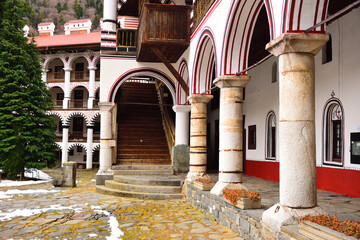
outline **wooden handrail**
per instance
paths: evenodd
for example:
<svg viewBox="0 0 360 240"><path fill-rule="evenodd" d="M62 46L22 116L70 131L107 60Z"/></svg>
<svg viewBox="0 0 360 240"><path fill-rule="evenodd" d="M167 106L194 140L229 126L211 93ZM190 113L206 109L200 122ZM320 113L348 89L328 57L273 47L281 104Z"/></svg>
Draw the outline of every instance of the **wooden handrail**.
<svg viewBox="0 0 360 240"><path fill-rule="evenodd" d="M163 94L164 94L162 86L161 87L162 83L156 80L155 82L155 86L157 91L159 101L159 105L162 117L162 121L167 141L170 154L171 156L172 152L172 148L175 142L175 128L174 123L172 120L168 111L164 106Z"/></svg>

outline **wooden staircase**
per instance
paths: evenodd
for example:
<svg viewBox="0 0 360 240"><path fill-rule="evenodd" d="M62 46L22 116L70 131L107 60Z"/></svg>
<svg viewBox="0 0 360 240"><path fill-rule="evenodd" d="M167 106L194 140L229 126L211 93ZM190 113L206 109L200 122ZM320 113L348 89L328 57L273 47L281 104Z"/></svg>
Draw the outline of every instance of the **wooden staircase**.
<svg viewBox="0 0 360 240"><path fill-rule="evenodd" d="M117 140L117 163L123 165L171 165L171 159L163 127L160 109L157 95L155 85L151 83L145 83L127 82L121 85L120 93L117 100L118 105L117 120L118 125Z"/></svg>

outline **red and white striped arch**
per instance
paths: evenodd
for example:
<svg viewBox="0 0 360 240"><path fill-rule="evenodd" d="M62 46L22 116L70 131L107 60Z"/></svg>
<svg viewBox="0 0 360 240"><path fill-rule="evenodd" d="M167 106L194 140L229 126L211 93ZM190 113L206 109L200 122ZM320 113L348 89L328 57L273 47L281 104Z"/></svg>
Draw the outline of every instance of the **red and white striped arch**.
<svg viewBox="0 0 360 240"><path fill-rule="evenodd" d="M252 0L242 1L238 0L233 2L230 13L228 19L223 43L222 62L222 67L221 71L223 75L227 75L234 74L242 70L247 68L248 64L248 56L250 48L251 40L252 33L260 10L263 5L263 0Z"/></svg>
<svg viewBox="0 0 360 240"><path fill-rule="evenodd" d="M274 32L271 37L271 39L275 39L284 33L293 33L302 32L312 26L326 18L328 4L329 0L264 0L267 7L268 16L271 27L270 27ZM314 30L313 32L318 32L322 33L325 32L325 26L323 25Z"/></svg>
<svg viewBox="0 0 360 240"><path fill-rule="evenodd" d="M181 86L177 81L176 84L176 105L181 104L186 104L187 100L187 97L185 92ZM186 83L188 86L189 80L189 74L188 67L187 63L185 59L181 59L183 60L180 62L178 71L180 75Z"/></svg>
<svg viewBox="0 0 360 240"><path fill-rule="evenodd" d="M214 63L216 67L216 54L214 36L210 28L206 28L202 33L196 50L193 71L193 77L191 85L191 90L190 88L192 94L200 94L206 91L210 90L213 72Z"/></svg>

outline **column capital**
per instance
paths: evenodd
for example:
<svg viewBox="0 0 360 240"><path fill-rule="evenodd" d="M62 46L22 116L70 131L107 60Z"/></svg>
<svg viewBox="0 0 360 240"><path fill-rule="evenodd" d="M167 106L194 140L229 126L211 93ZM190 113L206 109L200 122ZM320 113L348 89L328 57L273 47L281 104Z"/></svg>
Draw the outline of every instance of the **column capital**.
<svg viewBox="0 0 360 240"><path fill-rule="evenodd" d="M220 88L231 87L244 88L246 84L250 81L251 77L247 75L242 75L238 76L234 75L222 75L224 76L220 76L214 80L214 84Z"/></svg>
<svg viewBox="0 0 360 240"><path fill-rule="evenodd" d="M191 105L176 105L172 107L174 111L174 112L178 113L176 112L190 112L191 110Z"/></svg>
<svg viewBox="0 0 360 240"><path fill-rule="evenodd" d="M109 102L99 102L98 105L101 111L110 111L115 107L115 103Z"/></svg>
<svg viewBox="0 0 360 240"><path fill-rule="evenodd" d="M73 70L72 68L63 68L64 71L69 71L69 72Z"/></svg>
<svg viewBox="0 0 360 240"><path fill-rule="evenodd" d="M277 38L269 42L266 46L266 50L273 54L275 56L277 56L288 53L310 53L316 55L329 39L329 34L310 33L306 34L307 33L284 33Z"/></svg>
<svg viewBox="0 0 360 240"><path fill-rule="evenodd" d="M89 66L88 69L91 70L96 70L98 69L94 66Z"/></svg>
<svg viewBox="0 0 360 240"><path fill-rule="evenodd" d="M213 95L204 95L198 94L194 94L190 96L189 95L188 99L192 105L192 103L209 103L210 101L213 97Z"/></svg>

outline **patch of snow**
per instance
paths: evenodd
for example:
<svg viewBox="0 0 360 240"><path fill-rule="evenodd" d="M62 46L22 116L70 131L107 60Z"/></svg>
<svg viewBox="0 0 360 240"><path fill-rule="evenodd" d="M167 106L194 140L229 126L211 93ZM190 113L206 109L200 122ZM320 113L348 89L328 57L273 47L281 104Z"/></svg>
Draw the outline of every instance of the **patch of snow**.
<svg viewBox="0 0 360 240"><path fill-rule="evenodd" d="M0 183L0 187L18 186L21 186L35 184L39 184L49 182L48 180L34 181L33 180L27 181L21 181L5 180L1 180Z"/></svg>
<svg viewBox="0 0 360 240"><path fill-rule="evenodd" d="M32 178L42 180L52 180L52 178L47 174L35 168L30 168L32 169L26 169L24 175L28 178Z"/></svg>
<svg viewBox="0 0 360 240"><path fill-rule="evenodd" d="M12 198L14 194L15 195L32 194L43 194L59 192L59 190L46 190L42 189L32 190L33 189L27 190L23 190L11 189L5 192L3 191L0 191L0 199L8 198Z"/></svg>
<svg viewBox="0 0 360 240"><path fill-rule="evenodd" d="M110 212L109 212L105 210L101 210L101 207L92 205L90 205L90 208L95 212L101 214L103 214L110 217L108 222L110 226L110 229L111 235L106 237L107 240L117 240L121 239L120 237L124 235L124 231L123 233L119 228L119 224L115 216L110 216Z"/></svg>
<svg viewBox="0 0 360 240"><path fill-rule="evenodd" d="M95 179L91 179L91 182L95 182L96 180Z"/></svg>
<svg viewBox="0 0 360 240"><path fill-rule="evenodd" d="M89 237L97 237L99 235L95 234L88 234Z"/></svg>
<svg viewBox="0 0 360 240"><path fill-rule="evenodd" d="M36 209L22 209L10 210L9 212L5 213L0 212L0 221L3 221L10 220L16 217L27 217L45 212L49 211L50 210L59 210L70 209L75 211L76 212L81 212L82 209L78 208L75 208L75 206L71 206L67 207L59 205L52 205L48 208Z"/></svg>
<svg viewBox="0 0 360 240"><path fill-rule="evenodd" d="M110 226L110 229L111 235L106 237L107 240L116 240L121 239L120 237L124 235L124 231L123 233L119 228L119 224L115 216L110 216L108 222Z"/></svg>

